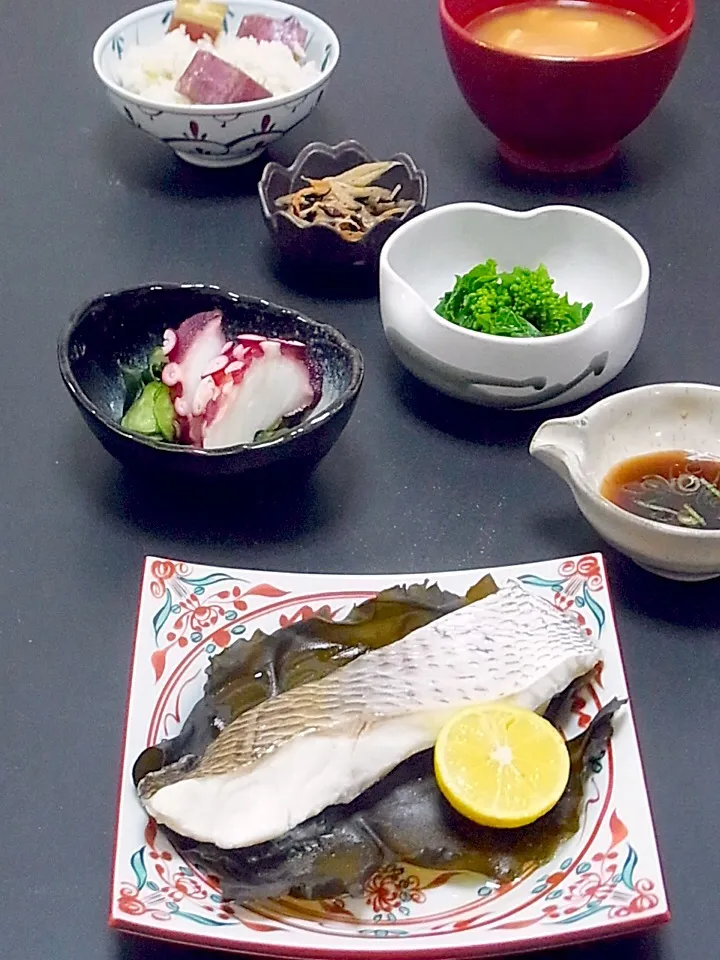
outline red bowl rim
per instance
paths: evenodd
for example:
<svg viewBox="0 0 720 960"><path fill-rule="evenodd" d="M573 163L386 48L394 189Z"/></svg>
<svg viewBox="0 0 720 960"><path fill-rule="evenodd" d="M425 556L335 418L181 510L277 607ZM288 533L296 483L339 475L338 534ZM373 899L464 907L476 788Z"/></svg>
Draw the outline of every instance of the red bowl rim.
<svg viewBox="0 0 720 960"><path fill-rule="evenodd" d="M687 7L687 13L683 23L671 33L666 35L659 41L653 45L624 53L615 54L603 57L584 57L566 58L547 55L536 55L532 56L511 52L488 44L478 40L452 17L447 9L447 0L439 0L439 8L441 19L447 27L453 30L464 40L482 48L512 59L525 61L532 60L547 63L603 63L638 57L653 52L666 46L688 33L694 21L695 11L695 0L685 0ZM499 9L506 4L499 0L498 5L495 9ZM601 5L603 0L598 0Z"/></svg>

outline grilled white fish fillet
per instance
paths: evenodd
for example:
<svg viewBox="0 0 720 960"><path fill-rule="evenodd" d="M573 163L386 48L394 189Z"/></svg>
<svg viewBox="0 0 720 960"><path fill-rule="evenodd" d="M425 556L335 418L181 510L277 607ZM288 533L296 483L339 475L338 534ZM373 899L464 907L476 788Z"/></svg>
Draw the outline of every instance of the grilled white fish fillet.
<svg viewBox="0 0 720 960"><path fill-rule="evenodd" d="M245 712L225 728L194 767L183 760L143 778L138 791L148 814L178 833L228 850L275 839L330 805L348 803L410 756L432 746L444 722L455 710L473 703L507 700L536 711L599 661L600 650L569 616L512 582L492 596L454 611L382 649L369 652L321 680L300 686Z"/></svg>

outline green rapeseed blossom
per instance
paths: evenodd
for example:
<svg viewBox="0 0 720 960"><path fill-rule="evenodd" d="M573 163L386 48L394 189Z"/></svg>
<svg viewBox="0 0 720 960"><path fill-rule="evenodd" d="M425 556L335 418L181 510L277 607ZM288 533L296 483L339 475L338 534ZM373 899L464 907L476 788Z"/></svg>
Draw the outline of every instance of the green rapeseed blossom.
<svg viewBox="0 0 720 960"><path fill-rule="evenodd" d="M495 335L515 337L537 337L564 333L582 325L592 309L592 304L570 303L566 294L562 296L555 292L552 279L543 265L534 270L518 267L509 272L498 273L496 261L490 259L457 278L453 289L445 294L435 309L443 318L472 330Z"/></svg>

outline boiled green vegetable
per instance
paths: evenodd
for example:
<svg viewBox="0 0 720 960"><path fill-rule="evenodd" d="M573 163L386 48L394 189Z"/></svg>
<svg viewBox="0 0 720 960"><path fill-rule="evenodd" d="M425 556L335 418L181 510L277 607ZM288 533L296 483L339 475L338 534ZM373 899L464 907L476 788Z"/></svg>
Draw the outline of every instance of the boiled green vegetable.
<svg viewBox="0 0 720 960"><path fill-rule="evenodd" d="M534 270L518 267L509 272L498 272L496 261L489 259L463 275L457 276L454 287L442 297L435 310L445 319L471 330L493 335L523 338L555 335L575 329L585 323L593 304L570 303L567 294L559 295L554 289L554 282L543 264Z"/></svg>

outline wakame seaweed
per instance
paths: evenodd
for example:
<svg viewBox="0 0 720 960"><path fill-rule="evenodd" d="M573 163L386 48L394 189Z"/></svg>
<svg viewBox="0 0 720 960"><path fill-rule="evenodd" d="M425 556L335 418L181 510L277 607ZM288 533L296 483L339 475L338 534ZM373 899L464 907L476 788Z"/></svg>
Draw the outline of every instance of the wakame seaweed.
<svg viewBox="0 0 720 960"><path fill-rule="evenodd" d="M364 883L386 863L402 862L440 871L471 871L503 884L515 880L551 859L561 844L579 830L585 784L596 762L603 756L612 733L612 718L623 703L614 699L598 713L585 730L567 743L572 765L569 780L561 799L550 812L528 826L509 830L481 827L456 812L441 794L434 777L432 749L411 757L349 805L331 807L277 839L243 849L225 850L166 831L176 847L202 869L219 877L224 895L240 902L290 894L299 898L314 899L361 893Z"/></svg>

